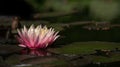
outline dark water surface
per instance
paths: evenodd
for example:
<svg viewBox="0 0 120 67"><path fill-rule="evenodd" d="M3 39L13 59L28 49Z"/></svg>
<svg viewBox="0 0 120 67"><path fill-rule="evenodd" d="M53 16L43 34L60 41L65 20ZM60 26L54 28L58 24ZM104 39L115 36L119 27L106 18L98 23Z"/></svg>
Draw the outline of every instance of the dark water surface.
<svg viewBox="0 0 120 67"><path fill-rule="evenodd" d="M116 27L112 28L109 30L91 30L83 29L82 26L78 25L76 26L72 26L68 28L64 28L66 29L60 32L61 36L62 36L64 37L60 40L58 40L59 43L57 44L68 44L74 42L80 42L93 41L97 41L112 42L120 42L120 27Z"/></svg>
<svg viewBox="0 0 120 67"><path fill-rule="evenodd" d="M120 30L119 26L118 28L116 27L112 28L109 30L91 30L83 29L82 26L78 25L79 26L71 26L68 28L64 28L66 29L62 31L61 30L60 35L64 37L65 38L62 38L56 41L55 44L61 45L62 43L62 45L69 44L75 42L91 41L100 41L115 42L120 42ZM32 57L30 56L33 55L37 55L41 56L50 55L49 53L41 51L29 51L23 50L22 49L14 45L16 45L13 40L13 44L12 41L11 41L7 42L7 44L10 44L10 42L11 42L11 46L10 45L8 46L1 46L0 53L0 57L2 57L2 59L7 61L12 58L9 57L14 57L14 54L16 58L13 59L16 61L15 59L19 59L17 61L21 62L20 58L21 59L25 59L23 58L30 59L30 62L29 60L28 60L24 62L31 63L32 65L33 61L35 61L37 62L35 63L41 62L43 61L39 61L43 58L39 58L39 60L36 61L36 59L35 59ZM99 63L101 62L95 63L91 63L87 65L87 64L83 66L80 66L81 67L119 67L120 65L120 61L116 62L106 63ZM0 42L3 42L0 44L3 45L2 43L5 43L6 42L5 38L5 34L7 30L7 28L2 29L2 27L0 30L3 32L0 32L0 37L2 40ZM55 55L53 55L48 58L46 59L52 59L52 60L56 59L54 60L59 59L53 56ZM9 63L13 62L11 59ZM32 58L34 59L31 60L31 57ZM21 49L22 51L22 52L21 54ZM59 55L56 56L59 57ZM78 61L76 60L75 60L76 62ZM64 58L63 56L62 59ZM26 56L27 54L27 58ZM30 53L27 53L28 52ZM78 66L79 67L79 64Z"/></svg>

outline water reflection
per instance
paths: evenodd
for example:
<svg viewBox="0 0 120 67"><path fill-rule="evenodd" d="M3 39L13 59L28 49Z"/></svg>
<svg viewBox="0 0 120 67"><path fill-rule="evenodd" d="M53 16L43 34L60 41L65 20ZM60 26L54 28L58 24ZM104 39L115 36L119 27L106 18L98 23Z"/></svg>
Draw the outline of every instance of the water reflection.
<svg viewBox="0 0 120 67"><path fill-rule="evenodd" d="M52 54L44 49L36 49L32 50L28 49L24 49L20 52L23 54L36 56L50 56Z"/></svg>

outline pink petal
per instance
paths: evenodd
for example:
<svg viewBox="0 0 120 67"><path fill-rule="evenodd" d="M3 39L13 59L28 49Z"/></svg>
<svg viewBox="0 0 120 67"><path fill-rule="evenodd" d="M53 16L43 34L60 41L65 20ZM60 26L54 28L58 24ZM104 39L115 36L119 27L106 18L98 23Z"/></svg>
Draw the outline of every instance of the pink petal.
<svg viewBox="0 0 120 67"><path fill-rule="evenodd" d="M21 44L18 45L21 47L27 47L25 45Z"/></svg>

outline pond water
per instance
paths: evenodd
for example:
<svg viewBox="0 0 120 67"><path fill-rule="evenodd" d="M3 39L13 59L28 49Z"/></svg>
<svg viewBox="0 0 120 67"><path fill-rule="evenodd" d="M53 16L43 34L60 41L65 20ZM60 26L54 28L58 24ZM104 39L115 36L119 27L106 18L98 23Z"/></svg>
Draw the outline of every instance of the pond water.
<svg viewBox="0 0 120 67"><path fill-rule="evenodd" d="M58 62L60 59L60 62L63 62L68 63L66 62L63 60L62 60L51 53L45 50L30 50L21 48L16 45L0 45L0 67L29 67L27 66L32 67L42 67L40 66L45 67L45 65L49 65L47 66L51 65L49 66L51 67L54 65L52 63Z"/></svg>
<svg viewBox="0 0 120 67"><path fill-rule="evenodd" d="M120 42L120 27L116 27L112 28L109 30L90 30L82 28L84 26L80 25L76 25L78 26L71 26L68 28L64 28L66 29L60 32L61 36L62 36L64 37L57 41L59 42L56 44L69 44L75 42L81 42L92 41L96 41L111 42Z"/></svg>
<svg viewBox="0 0 120 67"><path fill-rule="evenodd" d="M44 50L33 50L23 49L15 45L0 45L0 67L62 67L60 66L65 67L119 67L120 65L119 63L120 63L120 62L104 63L96 62L97 63L92 63L92 60L91 62L90 57L88 57L89 55L84 56L80 55L72 54L74 55L66 54L59 54Z"/></svg>
<svg viewBox="0 0 120 67"><path fill-rule="evenodd" d="M15 41L13 40L15 39L6 42L6 39L5 41L4 36L1 36L0 48L0 67L31 67L61 67L118 67L120 66L120 62L104 63L96 62L98 63L92 63L91 59L86 56L77 55L73 54L74 55L64 54L59 54L52 52L48 51L47 49L45 50L30 50L21 48L16 45L19 44ZM61 30L60 35L64 37L64 38L59 39L53 44L62 45L69 44L73 42L77 42L90 41L101 41L116 42L120 42L120 28L113 28L109 30L103 31L105 30L92 30L90 31L82 28L82 26L78 26L80 25L76 26L72 26L69 28L64 28L66 29L62 31ZM4 34L6 30L1 30L4 32L2 33L0 35Z"/></svg>

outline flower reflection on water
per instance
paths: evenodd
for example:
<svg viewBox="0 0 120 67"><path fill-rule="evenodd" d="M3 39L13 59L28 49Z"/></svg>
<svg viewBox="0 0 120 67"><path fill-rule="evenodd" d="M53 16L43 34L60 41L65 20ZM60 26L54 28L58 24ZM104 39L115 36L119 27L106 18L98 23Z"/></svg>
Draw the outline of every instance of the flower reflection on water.
<svg viewBox="0 0 120 67"><path fill-rule="evenodd" d="M44 49L35 49L31 50L27 49L24 49L20 52L23 54L27 55L40 56L50 56L52 54Z"/></svg>

